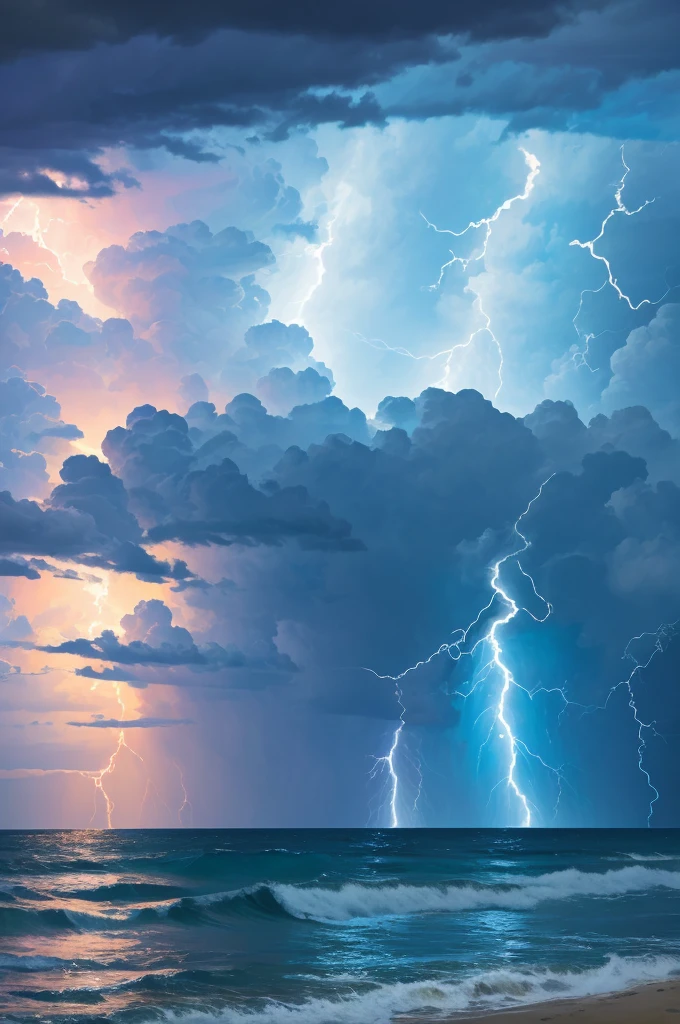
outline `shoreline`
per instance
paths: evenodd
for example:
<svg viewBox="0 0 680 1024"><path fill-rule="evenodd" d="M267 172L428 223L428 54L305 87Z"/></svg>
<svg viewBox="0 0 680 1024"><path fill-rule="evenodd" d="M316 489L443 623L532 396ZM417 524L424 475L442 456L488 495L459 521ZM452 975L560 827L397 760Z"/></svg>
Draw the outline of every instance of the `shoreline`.
<svg viewBox="0 0 680 1024"><path fill-rule="evenodd" d="M680 1023L680 980L672 980L649 982L627 989L602 995L555 1000L476 1014L451 1017L441 1024L477 1024L540 1024L576 1021L580 1024L665 1024L677 1019Z"/></svg>

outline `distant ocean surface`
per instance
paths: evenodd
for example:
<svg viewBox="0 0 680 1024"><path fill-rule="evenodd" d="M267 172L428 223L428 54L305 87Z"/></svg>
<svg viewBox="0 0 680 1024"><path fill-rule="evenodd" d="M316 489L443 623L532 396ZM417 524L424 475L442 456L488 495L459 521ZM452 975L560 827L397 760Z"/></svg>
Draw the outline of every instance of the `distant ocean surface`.
<svg viewBox="0 0 680 1024"><path fill-rule="evenodd" d="M555 998L600 993L680 974L680 831L557 830L156 830L132 832L0 832L0 1016L7 1021L75 1022L216 1021L235 1024L386 1024L403 1013L428 1019Z"/></svg>

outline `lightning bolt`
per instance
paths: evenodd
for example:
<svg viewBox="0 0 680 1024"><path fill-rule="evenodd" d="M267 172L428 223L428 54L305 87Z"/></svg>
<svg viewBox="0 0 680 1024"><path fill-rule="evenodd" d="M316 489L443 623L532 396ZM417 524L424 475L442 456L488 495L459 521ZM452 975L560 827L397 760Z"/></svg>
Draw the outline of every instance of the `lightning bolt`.
<svg viewBox="0 0 680 1024"><path fill-rule="evenodd" d="M124 729L120 729L118 733L118 739L116 747L111 754L107 763L103 768L94 770L57 768L37 769L30 768L6 769L0 772L0 778L12 779L54 775L77 775L93 783L94 791L94 807L89 823L90 827L96 818L98 808L97 794L101 793L104 803L107 829L111 829L113 825L112 817L115 807L115 803L105 787L105 780L113 774L118 759L123 749L127 749L135 758L144 764L144 758L127 744ZM120 689L120 684L116 683L115 688L117 701L121 710L121 718L125 713L125 708ZM90 689L96 689L96 683Z"/></svg>
<svg viewBox="0 0 680 1024"><path fill-rule="evenodd" d="M128 750L140 763L145 764L143 757L129 746L125 737L125 730L121 728L118 734L118 740L116 748L112 753L106 766L99 771L79 773L84 777L92 779L95 790L95 799L93 813L88 824L92 825L97 813L97 792L101 793L104 800L107 825L108 830L112 828L112 817L115 806L114 802L104 786L105 777L112 775L115 769L117 760L124 748ZM125 721L126 708L122 695L120 682L114 682L113 685L120 711L120 720ZM95 690L98 685L98 680L91 685L91 690ZM149 778L147 772L147 790L149 783Z"/></svg>
<svg viewBox="0 0 680 1024"><path fill-rule="evenodd" d="M433 223L421 212L421 216L429 228L440 234L447 234L454 238L462 238L470 232L483 231L482 243L477 251L466 257L456 254L453 249L449 249L451 258L441 266L437 280L427 288L431 291L437 291L441 287L447 270L457 264L467 273L471 263L485 261L494 226L503 212L510 210L515 203L527 201L535 186L535 182L540 172L541 163L535 155L520 146L528 171L523 191L503 201L490 216L471 222L460 231L439 227ZM434 384L446 388L450 377L452 359L457 351L470 347L476 338L485 332L489 335L498 352L499 359L498 370L498 386L494 394L495 400L503 386L504 357L502 347L491 326L491 319L484 309L481 296L469 282L464 290L472 293L475 297L473 305L484 321L483 325L472 332L466 341L456 344L446 351L446 359L442 379Z"/></svg>
<svg viewBox="0 0 680 1024"><path fill-rule="evenodd" d="M540 162L535 155L520 147L520 151L523 155L529 171L525 182L525 186L522 192L504 201L494 212L490 217L469 222L467 226L460 231L438 227L421 214L428 227L441 234L447 234L456 238L464 237L469 231L484 229L484 235L482 245L478 252L468 257L462 257L449 250L452 258L442 265L437 281L429 286L429 290L438 290L442 283L447 269L458 262L466 273L470 264L482 260L486 257L488 246L492 233L493 225L499 218L502 213L510 209L517 202L526 201L533 190L536 179L540 172Z"/></svg>
<svg viewBox="0 0 680 1024"><path fill-rule="evenodd" d="M193 820L193 809L189 799L185 783L183 771L178 763L174 761L174 764L178 772L181 790L183 799L177 813L178 822L180 826L184 825L182 814L188 810L189 812L190 819Z"/></svg>
<svg viewBox="0 0 680 1024"><path fill-rule="evenodd" d="M536 691L531 692L514 678L512 669L505 663L500 633L521 611L527 613L535 622L542 623L550 616L552 608L548 600L540 595L533 579L522 567L519 557L530 548L530 542L519 526L540 497L553 474L542 485L513 525L513 533L520 543L514 549L492 564L490 578L491 597L467 627L453 630L454 640L439 646L432 654L410 666L397 675L380 674L371 669L366 669L379 679L394 679L400 712L399 721L388 754L376 759L376 767L381 764L387 767L391 784L389 804L392 828L399 825L397 810L399 779L396 765L399 746L405 724L405 710L400 683L407 675L430 663L444 652L457 662L464 656L471 656L485 644L489 649L490 657L476 674L472 686L466 692L456 691L456 695L466 699L494 673L501 679L500 690L493 702L482 714L492 712L491 726L480 751L488 744L497 729L499 739L505 741L506 767L505 775L493 789L505 782L518 807L521 827L531 827L533 820L531 804L518 779L518 762L520 755L537 761L555 776L558 782L558 803L563 771L550 765L531 750L526 742L514 733L510 706L512 693L517 689L532 697ZM546 609L543 615L536 615L513 598L501 582L502 568L512 561L529 582L533 593ZM499 610L482 636L469 645L471 635L487 612L491 612L495 605Z"/></svg>
<svg viewBox="0 0 680 1024"><path fill-rule="evenodd" d="M421 216L428 227L439 234L447 234L455 238L462 238L470 232L483 230L482 244L477 251L466 257L458 255L450 248L450 258L442 265L437 280L427 287L427 291L438 291L442 284L447 270L458 264L466 274L471 264L483 261L486 257L494 226L503 212L511 209L514 204L527 200L533 191L536 179L540 172L540 162L535 155L520 147L528 169L523 191L503 201L490 216L476 221L471 221L460 231L438 227L421 212ZM504 355L500 341L492 329L490 316L484 309L481 295L468 283L464 290L474 295L473 307L483 321L482 325L474 330L466 340L432 354L416 355L406 348L399 346L393 347L381 339L368 339L355 331L355 337L372 347L406 357L416 361L445 359L442 377L431 385L449 390L452 365L455 354L470 347L479 336L486 333L498 351L498 385L493 396L495 401L503 386Z"/></svg>
<svg viewBox="0 0 680 1024"><path fill-rule="evenodd" d="M320 243L306 246L304 252L313 258L315 265L315 272L312 282L298 305L295 321L304 325L304 310L322 284L326 271L324 257L326 250L332 246L335 240L334 229L342 208L350 193L349 187L344 183L340 188L331 214L326 223L326 238Z"/></svg>
<svg viewBox="0 0 680 1024"><path fill-rule="evenodd" d="M400 710L399 721L393 735L391 746L387 754L374 759L375 763L369 774L370 779L374 779L381 769L387 769L390 794L389 801L390 827L395 828L400 827L398 812L399 784L399 778L395 764L395 760L402 732L405 726L405 717L406 709L403 703L401 688L397 685L395 689L396 700Z"/></svg>
<svg viewBox="0 0 680 1024"><path fill-rule="evenodd" d="M612 219L620 215L631 217L635 216L656 201L656 197L646 200L639 206L632 210L627 207L623 199L623 194L630 169L625 160L624 146L621 144L620 151L623 173L615 188L614 197L614 205L605 216L601 224L599 232L594 238L584 241L575 238L568 244L588 251L592 259L601 263L605 269L605 279L598 288L586 288L581 291L578 308L572 322L581 346L573 353L572 360L577 367L584 366L593 373L597 371L589 363L590 343L609 331L604 331L599 334L583 333L578 324L583 309L584 297L589 294L593 295L601 292L608 286L614 290L619 300L624 301L632 312L636 312L646 305L658 305L671 292L669 286L660 298L655 300L644 298L637 303L633 302L630 296L623 291L613 271L609 260L603 255L595 251L595 247L604 237L607 226Z"/></svg>
<svg viewBox="0 0 680 1024"><path fill-rule="evenodd" d="M45 226L42 225L39 205L33 201L28 199L24 196L20 196L12 205L0 223L4 227L16 211L21 207L30 207L33 211L33 222L31 227L20 233L27 234L40 247L56 259L59 270L65 282L78 286L80 282L70 278L61 258L72 255L68 252L59 253L46 242L45 234L53 223L65 223L63 218L50 218ZM44 265L55 274L56 270L46 260Z"/></svg>
<svg viewBox="0 0 680 1024"><path fill-rule="evenodd" d="M623 658L633 663L633 667L626 679L622 680L611 688L603 706L596 710L606 710L613 695L621 688L626 690L633 719L638 728L638 768L645 778L651 794L646 826L650 828L655 804L660 798L660 793L652 781L649 770L645 767L644 758L647 748L646 733L650 730L655 737L662 736L656 729L656 721L645 722L640 718L634 685L658 654L663 654L677 633L680 620L672 623L664 623L655 631L644 632L631 638L625 648ZM640 663L631 650L631 646L646 637L653 637L654 641L651 652L646 661Z"/></svg>

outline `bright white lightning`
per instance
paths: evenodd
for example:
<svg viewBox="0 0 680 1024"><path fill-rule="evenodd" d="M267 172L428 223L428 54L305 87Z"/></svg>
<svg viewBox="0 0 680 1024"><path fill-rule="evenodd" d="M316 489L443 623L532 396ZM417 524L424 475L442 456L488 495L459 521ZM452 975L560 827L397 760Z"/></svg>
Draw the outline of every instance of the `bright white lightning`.
<svg viewBox="0 0 680 1024"><path fill-rule="evenodd" d="M489 217L470 222L460 231L438 227L421 212L421 216L428 227L439 234L447 234L458 239L473 231L484 230L482 245L473 255L466 257L460 256L449 250L451 257L441 266L437 280L426 288L430 291L437 291L442 285L447 269L457 264L466 272L471 264L485 259L494 226L503 212L510 210L514 204L528 200L535 186L536 179L540 172L540 162L535 155L520 147L528 169L523 191L503 201ZM356 337L373 347L392 352L417 361L445 359L442 377L431 385L448 389L454 355L458 352L469 348L478 337L486 332L498 351L498 384L493 397L497 398L503 386L504 355L501 344L491 327L491 319L483 307L481 295L468 283L465 290L474 294L473 307L482 318L483 324L472 332L466 340L432 354L418 355L401 346L391 346L381 339L368 339L357 333Z"/></svg>
<svg viewBox="0 0 680 1024"><path fill-rule="evenodd" d="M58 270L52 266L45 260L43 265L53 273L60 273L64 281L70 284L79 285L78 281L70 278L63 263L62 258L71 255L69 252L59 253L46 242L45 235L53 223L64 223L63 219L54 217L49 219L47 225L43 227L41 221L40 208L38 204L21 195L13 204L0 222L0 227L5 227L19 207L33 207L33 224L27 230L23 230L19 233L27 235L42 249L47 253L54 256L57 262Z"/></svg>
<svg viewBox="0 0 680 1024"><path fill-rule="evenodd" d="M476 221L470 221L466 227L459 231L438 227L420 212L427 226L439 234L447 234L455 238L462 238L471 231L483 230L483 241L478 251L467 257L459 256L450 248L451 258L442 265L436 282L427 287L432 291L439 290L447 270L456 264L460 265L463 271L467 272L471 263L485 260L494 225L503 212L510 210L515 203L527 201L535 186L535 182L540 172L541 163L535 155L520 147L528 169L523 191L503 201L490 216ZM498 369L498 386L494 394L495 400L503 386L503 377L504 357L502 347L491 326L491 319L483 308L481 295L468 283L466 289L473 293L475 297L474 304L484 321L483 325L470 334L467 340L453 346L443 354L447 355L442 378L433 385L446 388L449 380L453 356L457 351L468 348L480 334L487 333L498 351L499 360Z"/></svg>
<svg viewBox="0 0 680 1024"><path fill-rule="evenodd" d="M620 148L623 173L617 184L614 195L615 206L611 208L602 221L599 232L594 238L584 241L573 239L569 244L588 251L593 259L603 264L606 272L605 280L597 289L587 288L581 291L578 309L573 319L574 327L583 347L574 353L573 360L576 366L583 366L595 373L589 362L589 348L591 341L601 336L590 333L583 334L578 326L578 321L583 307L584 295L589 294L597 294L609 285L614 290L619 300L624 301L632 312L636 312L646 305L658 305L669 292L669 287L660 298L655 300L644 298L636 304L621 288L613 272L609 260L603 255L595 251L595 245L603 239L608 224L615 217L622 214L628 217L636 215L655 202L655 198L647 199L635 209L628 209L623 200L623 194L630 169L625 160L623 144Z"/></svg>
<svg viewBox="0 0 680 1024"><path fill-rule="evenodd" d="M380 757L375 757L375 762L370 774L371 779L375 778L381 769L386 768L388 773L390 796L389 800L390 828L396 828L400 827L398 812L399 788L399 778L395 764L395 760L401 735L405 725L405 707L402 701L402 693L398 684L395 689L395 695L400 710L399 723L394 732L390 749L387 754Z"/></svg>
<svg viewBox="0 0 680 1024"><path fill-rule="evenodd" d="M428 227L441 234L447 234L457 238L463 237L470 231L484 228L484 235L482 247L476 254L468 257L460 257L450 250L451 259L444 263L440 269L439 277L435 283L429 286L429 290L438 290L441 285L447 269L457 263L461 265L463 270L467 271L470 263L482 260L486 257L488 246L492 233L492 226L499 218L502 213L510 209L515 203L527 200L534 188L535 181L540 172L540 162L535 155L520 147L529 171L522 192L504 201L494 212L490 217L469 222L467 226L460 231L438 227L421 214Z"/></svg>
<svg viewBox="0 0 680 1024"><path fill-rule="evenodd" d="M326 273L325 258L326 250L332 246L335 240L334 233L334 228L343 207L350 193L349 188L343 184L340 189L331 214L326 223L326 237L322 242L305 246L304 253L311 256L315 265L315 272L312 281L298 305L294 321L304 325L304 310L321 286Z"/></svg>
<svg viewBox="0 0 680 1024"><path fill-rule="evenodd" d="M376 759L376 763L388 766L391 783L389 803L392 827L399 827L398 806L399 779L396 764L396 758L402 733L405 725L405 709L399 684L404 677L431 662L442 653L447 653L455 662L465 655L473 655L481 645L488 644L491 654L469 691L457 694L467 699L494 670L499 673L502 683L500 692L495 703L481 714L490 711L494 716L485 744L489 742L494 731L498 730L499 738L504 740L507 753L507 769L503 779L519 806L522 827L529 827L533 824L530 800L521 788L517 775L518 756L531 757L554 774L561 784L561 772L532 752L526 742L514 734L509 707L509 698L516 688L533 697L532 693L516 681L511 669L504 661L499 631L524 610L535 622L545 622L552 610L550 603L539 594L533 579L521 566L519 558L531 546L519 526L541 494L550 477L542 485L514 524L513 531L521 545L492 564L490 582L492 596L465 629L460 628L454 631L455 640L441 645L428 657L414 664L395 676L383 675L369 669L378 678L395 680L397 687L396 691L401 714L388 754ZM533 593L544 605L545 614L539 617L525 607L521 607L503 586L500 579L502 567L512 560L531 585ZM483 616L495 603L500 603L503 610L494 618L484 635L473 643L469 650L465 648L468 638Z"/></svg>

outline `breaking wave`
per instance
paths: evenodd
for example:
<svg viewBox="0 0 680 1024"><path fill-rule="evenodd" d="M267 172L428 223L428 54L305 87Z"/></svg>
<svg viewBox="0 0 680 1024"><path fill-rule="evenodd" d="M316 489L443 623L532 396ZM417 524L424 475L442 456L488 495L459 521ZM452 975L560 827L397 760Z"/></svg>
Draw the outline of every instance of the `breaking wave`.
<svg viewBox="0 0 680 1024"><path fill-rule="evenodd" d="M0 906L0 928L7 934L38 932L112 930L160 925L165 922L179 924L198 924L216 917L270 917L283 916L329 924L417 914L449 914L486 909L529 910L543 902L581 897L608 898L660 889L680 891L680 872L637 865L615 870L591 872L569 869L531 877L516 877L506 884L489 885L468 882L432 885L346 883L339 887L289 884L269 882L235 890L122 907L111 905L96 912L61 907L49 908L20 905Z"/></svg>
<svg viewBox="0 0 680 1024"><path fill-rule="evenodd" d="M492 1010L552 1000L593 996L626 989L636 985L663 980L680 973L680 960L668 957L648 958L622 958L613 955L604 966L581 971L521 970L499 970L483 972L453 983L437 980L376 986L365 992L352 992L341 998L312 998L298 1004L267 1000L257 1009L225 1008L217 1012L164 1013L165 1020L201 1023L218 1021L222 1024L358 1024L390 1024L397 1015L412 1013L439 1015L456 1012Z"/></svg>
<svg viewBox="0 0 680 1024"><path fill-rule="evenodd" d="M377 886L349 883L337 889L274 884L270 888L275 898L291 916L325 922L334 922L425 913L451 913L496 907L511 910L531 909L541 902L583 896L610 897L660 888L680 890L680 872L636 866L599 873L569 869L531 877L515 878L512 884L497 886L467 884L442 886L385 885Z"/></svg>

